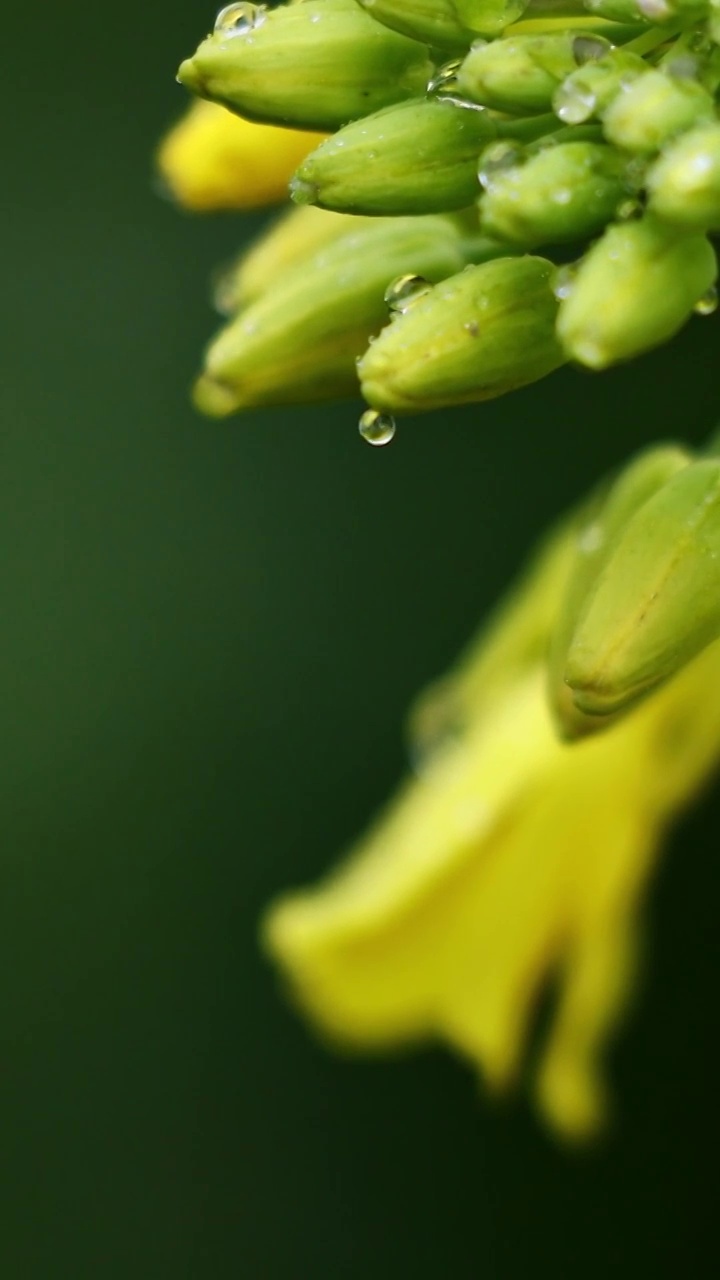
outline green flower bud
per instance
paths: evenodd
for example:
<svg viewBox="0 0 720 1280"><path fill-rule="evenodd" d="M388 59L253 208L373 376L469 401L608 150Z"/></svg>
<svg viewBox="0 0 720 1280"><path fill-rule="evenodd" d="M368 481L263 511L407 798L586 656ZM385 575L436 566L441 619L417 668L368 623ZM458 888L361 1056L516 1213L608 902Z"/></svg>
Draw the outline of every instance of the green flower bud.
<svg viewBox="0 0 720 1280"><path fill-rule="evenodd" d="M579 622L601 573L635 513L675 475L692 461L691 453L675 445L663 445L644 451L630 462L611 486L604 482L579 513L576 527L574 560L563 594L562 606L554 624L548 658L549 698L560 730L567 739L576 738L605 727L606 723L585 715L575 704L573 694L565 679L567 655Z"/></svg>
<svg viewBox="0 0 720 1280"><path fill-rule="evenodd" d="M360 4L370 12L373 18L395 30L437 48L463 49L477 36L496 37L509 25L522 16L530 0L359 0Z"/></svg>
<svg viewBox="0 0 720 1280"><path fill-rule="evenodd" d="M193 57L182 63L177 78L193 92L220 103L251 120L309 129L330 130L423 90L433 70L426 48L374 21L354 0L307 0L271 10L247 4L230 5L219 14L214 33L201 44Z"/></svg>
<svg viewBox="0 0 720 1280"><path fill-rule="evenodd" d="M475 34L460 23L454 0L357 0L374 19L394 30L439 49L458 50L466 46Z"/></svg>
<svg viewBox="0 0 720 1280"><path fill-rule="evenodd" d="M426 98L407 101L349 125L323 143L304 160L290 186L295 202L316 204L327 209L360 214L416 214L458 209L471 205L478 191L477 158L483 147L496 135L496 126L485 110L465 107L445 98Z"/></svg>
<svg viewBox="0 0 720 1280"><path fill-rule="evenodd" d="M647 182L650 210L661 218L678 227L697 231L720 230L720 125L716 123L694 128L669 145L648 171Z"/></svg>
<svg viewBox="0 0 720 1280"><path fill-rule="evenodd" d="M550 110L554 93L561 81L586 62L603 56L610 48L608 41L580 31L569 30L558 34L516 35L473 48L463 62L457 73L457 91L472 101L498 110L519 113Z"/></svg>
<svg viewBox="0 0 720 1280"><path fill-rule="evenodd" d="M355 360L387 316L384 294L389 281L403 273L415 273L435 282L459 270L464 260L459 232L448 220L438 217L376 222L334 240L275 279L260 296L214 339L206 355L205 372L196 389L196 402L203 411L219 416L252 406L305 402L351 395L357 390Z"/></svg>
<svg viewBox="0 0 720 1280"><path fill-rule="evenodd" d="M623 178L627 163L613 148L593 142L569 142L545 148L524 164L490 173L485 177L486 191L480 202L481 227L487 234L530 247L544 243L559 243L589 236L601 229L612 217L627 188Z"/></svg>
<svg viewBox="0 0 720 1280"><path fill-rule="evenodd" d="M720 635L720 460L699 461L681 470L644 503L630 519L601 572L585 606L567 653L565 678L574 693L576 705L585 713L602 717L624 709L668 679Z"/></svg>
<svg viewBox="0 0 720 1280"><path fill-rule="evenodd" d="M693 308L714 283L717 269L714 251L705 236L678 233L648 216L642 220L611 226L582 261L573 284L562 303L558 319L558 336L568 356L594 369L601 369L649 349L671 338L687 320Z"/></svg>
<svg viewBox="0 0 720 1280"><path fill-rule="evenodd" d="M516 259L505 258L468 268L429 291L384 329L363 357L358 366L364 397L377 409L411 414L449 405L489 399L539 379L563 363L563 356L554 334L555 301L550 286L553 265L542 258L524 257Z"/></svg>
<svg viewBox="0 0 720 1280"><path fill-rule="evenodd" d="M288 269L299 263L306 263L314 254L327 247L334 241L364 227L380 225L380 220L373 218L354 218L308 206L301 208L292 208L279 217L227 268L220 273L214 289L214 300L217 310L224 315L230 315L260 296L278 281L284 279Z"/></svg>
<svg viewBox="0 0 720 1280"><path fill-rule="evenodd" d="M675 135L695 125L714 119L714 104L711 96L698 82L688 79L678 79L657 70L648 70L646 74L623 86L603 114L603 129L608 141L633 152L650 152L658 150Z"/></svg>
<svg viewBox="0 0 720 1280"><path fill-rule="evenodd" d="M599 60L590 62L567 77L558 87L553 97L553 108L558 117L567 125L577 125L592 119L599 119L624 84L630 83L635 77L646 75L649 69L641 57L633 53L617 49Z"/></svg>

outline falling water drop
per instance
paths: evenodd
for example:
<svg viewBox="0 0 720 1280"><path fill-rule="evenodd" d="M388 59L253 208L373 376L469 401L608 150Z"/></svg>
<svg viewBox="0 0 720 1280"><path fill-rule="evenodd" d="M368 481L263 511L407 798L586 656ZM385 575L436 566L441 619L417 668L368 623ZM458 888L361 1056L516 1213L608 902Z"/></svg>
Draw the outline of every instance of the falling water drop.
<svg viewBox="0 0 720 1280"><path fill-rule="evenodd" d="M695 313L701 316L708 316L712 314L717 310L719 301L718 294L718 290L716 286L712 286L706 291L696 303L693 309Z"/></svg>
<svg viewBox="0 0 720 1280"><path fill-rule="evenodd" d="M394 418L389 414L384 414L377 410L369 408L361 415L358 426L359 433L366 442L374 446L382 446L390 443L396 433L396 424Z"/></svg>

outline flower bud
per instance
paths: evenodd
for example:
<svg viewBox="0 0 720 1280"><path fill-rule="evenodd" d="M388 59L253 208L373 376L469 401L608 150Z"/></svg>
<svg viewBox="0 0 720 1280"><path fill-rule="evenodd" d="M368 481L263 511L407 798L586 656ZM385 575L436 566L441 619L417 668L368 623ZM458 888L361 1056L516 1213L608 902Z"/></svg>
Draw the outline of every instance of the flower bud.
<svg viewBox="0 0 720 1280"><path fill-rule="evenodd" d="M308 258L290 267L212 341L206 357L205 372L196 389L197 407L217 417L252 406L314 401L351 395L357 390L355 360L387 316L384 294L389 281L404 273L415 273L435 282L459 270L464 260L459 232L443 217L376 222L336 239Z"/></svg>
<svg viewBox="0 0 720 1280"><path fill-rule="evenodd" d="M481 227L487 234L529 247L545 243L559 243L589 236L601 229L613 215L627 188L623 178L626 162L614 149L601 144L588 142L568 142L540 150L527 163L500 170L489 180L486 192L480 203Z"/></svg>
<svg viewBox="0 0 720 1280"><path fill-rule="evenodd" d="M305 159L290 187L295 202L316 204L323 208L359 214L419 214L464 208L472 203L477 193L477 158L480 151L496 135L496 127L485 110L465 107L449 100L426 98L407 101L349 125L331 137Z"/></svg>
<svg viewBox="0 0 720 1280"><path fill-rule="evenodd" d="M649 216L637 221L611 226L582 261L568 296L563 300L558 318L558 336L568 356L596 370L644 352L672 337L688 319L695 305L714 283L717 270L715 254L708 240L700 234L679 234Z"/></svg>
<svg viewBox="0 0 720 1280"><path fill-rule="evenodd" d="M648 74L648 69L642 58L631 52L617 49L597 61L591 61L568 76L558 87L553 97L553 110L566 125L577 125L592 119L599 119L624 84L630 84L634 78Z"/></svg>
<svg viewBox="0 0 720 1280"><path fill-rule="evenodd" d="M297 165L322 139L322 135L257 124L242 119L222 107L210 102L196 101L164 139L158 151L157 163L160 175L170 194L185 208L195 211L228 209L251 210L288 199L288 184Z"/></svg>
<svg viewBox="0 0 720 1280"><path fill-rule="evenodd" d="M425 47L373 21L354 0L306 0L301 4L286 5L272 10L246 3L227 6L219 15L214 32L180 68L177 79L196 94L221 103L249 119L307 129L333 130L351 120L422 91L433 71Z"/></svg>
<svg viewBox="0 0 720 1280"><path fill-rule="evenodd" d="M563 356L553 332L557 305L550 287L553 265L542 258L524 256L517 259L503 258L467 269L436 286L382 331L358 365L364 397L377 409L407 414L455 404L486 400L540 379L563 363Z"/></svg>
<svg viewBox="0 0 720 1280"><path fill-rule="evenodd" d="M577 69L580 63L603 55L609 48L608 42L579 31L568 30L559 34L522 34L494 41L471 49L457 73L457 91L472 101L498 110L518 113L550 110L554 93L561 81Z"/></svg>
<svg viewBox="0 0 720 1280"><path fill-rule="evenodd" d="M495 37L520 17L528 6L529 0L357 0L360 4L370 12L373 18L393 29L435 48L462 49L478 36Z"/></svg>
<svg viewBox="0 0 720 1280"><path fill-rule="evenodd" d="M291 209L282 215L252 243L220 277L216 303L222 314L231 314L262 295L298 263L305 262L339 238L371 225L378 227L382 221L376 218L355 218L307 206Z"/></svg>
<svg viewBox="0 0 720 1280"><path fill-rule="evenodd" d="M562 596L562 604L553 624L548 659L548 688L551 706L563 737L572 739L605 727L608 722L585 716L575 705L573 694L564 678L568 651L580 619L601 573L635 513L675 475L692 461L691 453L675 445L662 445L642 452L629 463L610 487L604 481L579 513L576 522L574 560Z"/></svg>
<svg viewBox="0 0 720 1280"><path fill-rule="evenodd" d="M720 125L715 123L698 127L683 135L668 146L648 171L647 182L650 210L659 217L675 226L697 231L720 230Z"/></svg>
<svg viewBox="0 0 720 1280"><path fill-rule="evenodd" d="M658 150L675 135L695 125L714 120L714 104L711 95L695 80L674 77L657 70L650 70L627 85L623 85L603 114L603 131L610 142L629 151L644 153Z"/></svg>
<svg viewBox="0 0 720 1280"><path fill-rule="evenodd" d="M462 25L458 17L455 0L358 0L362 7L368 10L372 18L398 32L438 49L461 49L467 46L474 33ZM519 4L518 8L521 13L523 5Z"/></svg>
<svg viewBox="0 0 720 1280"><path fill-rule="evenodd" d="M577 707L591 715L604 716L626 708L672 676L720 635L720 460L707 459L680 470L636 511L625 527L592 590L570 644L565 667L565 679L573 691Z"/></svg>

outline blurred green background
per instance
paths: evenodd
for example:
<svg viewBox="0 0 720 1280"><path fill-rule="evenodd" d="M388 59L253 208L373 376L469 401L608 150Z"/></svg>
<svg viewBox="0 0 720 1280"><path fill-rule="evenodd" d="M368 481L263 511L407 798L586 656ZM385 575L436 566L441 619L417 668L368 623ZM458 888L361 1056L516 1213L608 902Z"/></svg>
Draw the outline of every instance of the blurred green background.
<svg viewBox="0 0 720 1280"><path fill-rule="evenodd" d="M489 1110L465 1068L438 1050L389 1062L338 1061L321 1049L286 1005L256 947L256 918L275 891L320 874L384 799L404 768L400 721L412 694L450 661L550 518L611 465L651 438L681 433L696 441L714 424L718 319L695 320L671 349L601 378L569 371L494 405L402 423L390 449L370 450L356 436L357 405L261 413L221 426L198 419L185 392L213 323L205 281L260 220L189 219L153 194L150 157L157 137L184 105L173 69L211 24L213 8L187 0L101 6L80 0L72 6L15 6L4 15L3 341L0 534L3 591L0 1050L0 1273L4 1280L164 1280L389 1278L660 1277L695 1274L715 1237L718 842L720 799L712 793L676 836L650 898L651 961L636 1011L611 1060L620 1124L601 1150L572 1157L552 1144L521 1097Z"/></svg>

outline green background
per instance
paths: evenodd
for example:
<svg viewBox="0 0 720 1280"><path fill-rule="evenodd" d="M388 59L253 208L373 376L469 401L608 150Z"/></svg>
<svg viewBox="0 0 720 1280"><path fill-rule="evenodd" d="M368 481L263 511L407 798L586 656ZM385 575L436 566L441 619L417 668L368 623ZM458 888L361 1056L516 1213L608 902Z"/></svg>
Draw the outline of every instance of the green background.
<svg viewBox="0 0 720 1280"><path fill-rule="evenodd" d="M14 6L3 18L2 349L0 467L2 854L0 865L0 1273L4 1280L169 1280L391 1278L664 1277L697 1273L716 1232L718 890L717 841L720 801L712 793L676 836L652 891L650 964L636 1010L611 1059L620 1123L602 1149L572 1157L551 1142L521 1097L487 1109L467 1069L438 1050L388 1062L339 1061L320 1049L283 1000L255 945L257 916L274 892L320 874L384 799L404 769L400 722L413 693L451 660L550 517L632 449L663 434L699 439L714 423L718 319L695 320L669 350L601 378L568 371L496 404L402 423L392 447L373 451L357 439L357 405L258 413L224 426L202 421L189 407L186 390L213 324L205 281L259 221L184 217L154 195L150 158L156 138L184 105L173 71L212 22L212 8L187 1Z"/></svg>

